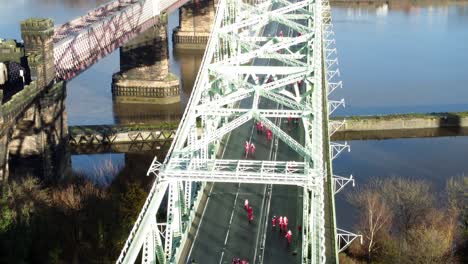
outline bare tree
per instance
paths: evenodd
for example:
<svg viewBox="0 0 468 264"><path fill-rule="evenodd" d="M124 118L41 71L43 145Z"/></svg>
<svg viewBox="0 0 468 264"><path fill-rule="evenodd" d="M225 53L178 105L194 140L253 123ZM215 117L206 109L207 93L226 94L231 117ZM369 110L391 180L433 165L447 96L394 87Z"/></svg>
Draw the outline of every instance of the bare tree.
<svg viewBox="0 0 468 264"><path fill-rule="evenodd" d="M407 247L403 253L407 263L419 263L423 264L440 263L451 263L451 251L453 244L456 227L456 222L455 217L444 210L433 209L425 217L422 223L408 230Z"/></svg>
<svg viewBox="0 0 468 264"><path fill-rule="evenodd" d="M461 223L466 229L468 226L468 176L462 176L460 177L454 177L450 178L447 182L446 188L448 200L448 209L454 213L460 216Z"/></svg>
<svg viewBox="0 0 468 264"><path fill-rule="evenodd" d="M390 207L394 214L394 226L399 234L406 236L409 229L421 223L425 216L431 209L434 203L434 197L431 191L430 185L427 182L402 178L393 177L382 181L380 190L386 202Z"/></svg>
<svg viewBox="0 0 468 264"><path fill-rule="evenodd" d="M390 209L382 198L382 196L378 190L377 181L373 181L363 189L356 192L350 196L350 201L358 208L360 213L359 222L359 229L363 236L363 249L365 249L365 256L369 264L371 262L374 252L378 251L381 247L380 239L387 236L383 233L388 233L391 227L392 215Z"/></svg>
<svg viewBox="0 0 468 264"><path fill-rule="evenodd" d="M447 182L446 188L447 196L447 203L448 212L454 216L458 220L457 222L459 231L455 233L456 235L454 239L455 241L455 253L460 259L460 263L468 263L468 176L462 175L464 176L454 177L450 178Z"/></svg>

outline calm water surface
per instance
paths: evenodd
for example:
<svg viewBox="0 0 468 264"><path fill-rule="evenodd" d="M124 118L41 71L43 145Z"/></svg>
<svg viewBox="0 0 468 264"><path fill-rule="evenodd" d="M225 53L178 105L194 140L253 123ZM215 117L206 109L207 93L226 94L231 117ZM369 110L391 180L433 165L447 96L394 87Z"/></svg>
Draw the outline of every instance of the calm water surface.
<svg viewBox="0 0 468 264"><path fill-rule="evenodd" d="M340 98L345 97L347 108L336 113L349 115L360 114L375 114L416 112L467 111L468 105L468 4L439 4L435 5L427 4L421 7L404 4L393 6L383 5L376 8L363 6L341 7L334 7L332 11L341 73L345 88L336 92L335 97Z"/></svg>
<svg viewBox="0 0 468 264"><path fill-rule="evenodd" d="M387 5L376 8L359 6L343 7L333 7L333 14L341 75L345 88L334 94L336 98L346 98L347 109L337 111L337 114L376 114L405 112L468 111L468 5L454 4L425 5L418 7L407 4L402 6ZM334 162L335 174L346 175L353 174L359 185L366 183L370 177L402 176L427 179L434 183L435 189L442 189L447 178L465 173L468 168L468 164L465 153L468 149L468 137L446 137L442 138L409 139L372 141L351 141L352 152L344 154ZM111 97L111 75L119 70L119 57L116 51L70 82L67 91L67 103L68 123L72 125L120 123L122 119ZM32 16L50 17L60 24L86 12L104 1L12 0L0 0L0 38L20 38L19 21ZM143 177L153 154L125 154L75 155L71 157L72 168L100 185L110 185L115 177ZM171 71L182 78L182 106L187 101L201 60L202 54L175 54L170 49ZM342 200L349 188L337 196L338 220L341 227L351 228L355 212ZM98 169L110 161L119 172L105 178L99 177ZM178 24L178 14L170 14L168 33ZM150 113L159 111L148 106L140 109Z"/></svg>
<svg viewBox="0 0 468 264"><path fill-rule="evenodd" d="M348 142L351 146L351 153L344 153L334 161L334 174L345 176L353 175L356 180L357 187L366 184L370 178L386 178L394 176L429 181L432 185L434 191L439 195L444 191L446 180L451 177L465 175L468 173L468 136L458 137L422 138L408 139L376 140L354 141ZM355 191L350 185L345 188L336 196L337 212L337 221L340 226L352 230L352 226L356 219L356 211L347 203L345 198L347 194Z"/></svg>

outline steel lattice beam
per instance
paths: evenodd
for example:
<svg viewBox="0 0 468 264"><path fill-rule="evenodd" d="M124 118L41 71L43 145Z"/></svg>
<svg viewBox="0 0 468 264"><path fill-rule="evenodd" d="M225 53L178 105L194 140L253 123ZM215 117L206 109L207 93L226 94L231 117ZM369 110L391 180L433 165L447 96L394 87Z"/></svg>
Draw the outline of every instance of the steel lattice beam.
<svg viewBox="0 0 468 264"><path fill-rule="evenodd" d="M169 186L168 219L165 232L164 240L147 240L160 248L164 246L164 264L178 262L179 250L171 240L179 235L183 244L186 233L183 226L190 226L190 220L180 216L189 214L188 209L190 204L188 183L195 181L234 182L296 185L304 187L303 249L303 263L326 263L325 244L324 181L326 173L325 152L330 150L323 145L329 136L322 127L328 120L323 117L328 108L326 97L329 91L340 86L326 84L329 80L338 76L337 61L332 57L332 51L324 50L324 39L329 33L327 8L323 9L322 0L287 1L280 0L273 6L269 0L256 8L237 0L220 0L213 28L190 99L166 159L161 164L155 159L147 173L156 175L158 181ZM296 162L257 160L232 160L218 159L208 151L226 135L253 119L261 122L272 131L276 139L280 139L302 157ZM304 137L298 142L269 119L288 117L301 118ZM287 27L290 33L286 36L256 36L260 28L271 23L279 23ZM275 109L262 109L258 101L266 99L283 107ZM281 66L258 66L252 65L256 59L270 59ZM332 148L332 155L343 150L341 146L334 144ZM251 98L239 107L239 101ZM148 209L143 209L142 215L149 214ZM137 221L137 230L142 227ZM340 104L331 103L330 107Z"/></svg>
<svg viewBox="0 0 468 264"><path fill-rule="evenodd" d="M159 21L155 18L162 12L170 9L174 6L187 2L187 0L133 0L119 1L115 0L104 4L89 12L85 15L54 28L54 57L57 79L69 80L90 67L102 58L109 54L140 33L153 26Z"/></svg>
<svg viewBox="0 0 468 264"><path fill-rule="evenodd" d="M310 180L317 177L315 171L307 166L306 162L289 162L246 160L206 159L196 159L192 158L180 159L174 158L160 171L158 176L160 180L197 181L229 182L240 183L282 184L289 185L296 185L313 187L314 183Z"/></svg>

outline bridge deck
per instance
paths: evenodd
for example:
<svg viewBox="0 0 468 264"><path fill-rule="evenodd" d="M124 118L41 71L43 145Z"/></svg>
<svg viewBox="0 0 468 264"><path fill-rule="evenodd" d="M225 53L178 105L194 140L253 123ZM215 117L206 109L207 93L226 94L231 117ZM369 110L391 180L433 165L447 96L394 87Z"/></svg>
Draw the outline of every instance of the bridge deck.
<svg viewBox="0 0 468 264"><path fill-rule="evenodd" d="M191 250L187 259L188 263L194 260L198 263L230 263L233 257L245 258L251 263L259 263L262 258L264 263L301 263L302 253L302 238L299 234L298 228L302 223L303 204L302 188L297 186L248 184L215 183L211 191L210 197L206 206L198 232ZM243 143L250 139L256 146L255 156L247 159L264 160L293 161L302 161L300 156L287 145L280 140L276 151L273 141L268 141L265 135L256 133L252 120L230 134L222 159L245 159ZM280 233L278 226L274 230L271 225L271 218L275 216L283 215L289 218L289 228L293 233L293 242L289 247L284 237L285 233ZM300 130L283 119L280 126L297 141L301 140ZM276 23L272 23L265 28L264 35L275 35L280 31L284 31L288 35L289 29ZM245 199L249 200L254 212L254 222L249 224L244 206ZM277 103L261 98L260 102L261 108L277 109ZM267 60L256 60L253 65L265 65L278 66ZM251 105L251 98L241 101L241 107Z"/></svg>

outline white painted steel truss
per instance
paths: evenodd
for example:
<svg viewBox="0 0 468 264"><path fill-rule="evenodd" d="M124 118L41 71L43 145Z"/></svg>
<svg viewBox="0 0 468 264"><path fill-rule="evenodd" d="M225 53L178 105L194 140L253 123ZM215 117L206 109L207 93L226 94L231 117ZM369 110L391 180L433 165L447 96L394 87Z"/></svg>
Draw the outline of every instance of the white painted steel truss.
<svg viewBox="0 0 468 264"><path fill-rule="evenodd" d="M326 76L325 80L327 88L328 96L332 94L337 88L342 88L342 82L336 79L340 76L340 72L338 68L337 49L334 47L335 43L333 28L331 21L331 8L328 0L323 0L323 33L324 57L326 68ZM336 227L336 219L334 219L336 228L334 233L335 237L335 246L337 249L335 256L336 262L338 262L338 253L346 249L356 238L359 238L362 245L362 235L358 235L353 233ZM332 177L333 182L332 183L334 194L336 194L341 191L344 187L350 183L351 183L354 188L355 182L352 175L348 178L342 176L334 175ZM342 143L330 142L330 152L331 160L334 160L342 151L346 149L350 152L350 147L346 142ZM333 120L328 123L329 138L345 124L345 120L339 121ZM340 106L345 106L344 98L340 100L328 100L328 114L330 115ZM332 199L334 199L334 195L332 195Z"/></svg>
<svg viewBox="0 0 468 264"><path fill-rule="evenodd" d="M337 228L337 239L339 248L339 252L341 252L345 250L346 248L350 246L353 241L357 238L361 239L360 240L361 245L362 243L362 235L358 235L342 229Z"/></svg>
<svg viewBox="0 0 468 264"><path fill-rule="evenodd" d="M323 113L328 105L324 100L334 86L327 81L340 73L332 68L338 63L331 59L325 39L328 34L329 14L323 11L329 3L317 0L290 1L286 0L266 1L255 1L253 6L238 0L219 0L215 22L190 99L166 159L161 164L155 157L148 171L148 175L156 175L155 183L119 258L118 263L129 263L134 261L142 247L144 254L143 263L173 263L180 260L181 247L185 242L201 192L192 195L192 182L239 182L298 185L304 188L304 205L302 263L326 263L324 196L324 180L326 176L323 141L330 135L324 135ZM219 159L216 154L220 142L228 134L246 124L251 125L253 120L263 122L273 134L302 157L300 161L238 160ZM300 119L303 136L299 143L272 120L287 117ZM277 23L289 28L291 34L284 36L257 36L260 29L271 23ZM168 202L166 222L158 224L156 218L162 198L167 195ZM282 66L254 66L253 61L264 59L276 61ZM273 109L262 109L259 100L270 100L280 106ZM239 101L244 100L250 104L247 108L239 108Z"/></svg>
<svg viewBox="0 0 468 264"><path fill-rule="evenodd" d="M350 183L352 183L353 188L355 186L355 182L353 177L351 174L349 178L337 175L333 175L334 193L335 194L339 193L344 187Z"/></svg>
<svg viewBox="0 0 468 264"><path fill-rule="evenodd" d="M331 142L330 144L332 156L332 160L338 157L339 154L346 149L350 152L350 146L346 143L348 142L343 143Z"/></svg>
<svg viewBox="0 0 468 264"><path fill-rule="evenodd" d="M340 128L344 126L346 122L346 120L332 120L330 121L329 122L329 135L330 137L337 132Z"/></svg>

